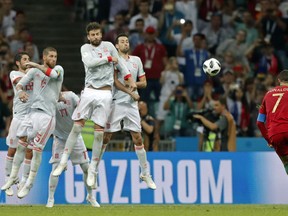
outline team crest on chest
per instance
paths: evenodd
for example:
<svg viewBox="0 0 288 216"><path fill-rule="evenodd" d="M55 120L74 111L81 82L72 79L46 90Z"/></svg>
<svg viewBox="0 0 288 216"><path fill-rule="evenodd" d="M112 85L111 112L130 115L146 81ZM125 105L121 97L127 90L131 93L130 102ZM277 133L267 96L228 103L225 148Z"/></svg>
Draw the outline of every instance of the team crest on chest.
<svg viewBox="0 0 288 216"><path fill-rule="evenodd" d="M134 63L132 64L133 68L137 69L137 65L138 64Z"/></svg>

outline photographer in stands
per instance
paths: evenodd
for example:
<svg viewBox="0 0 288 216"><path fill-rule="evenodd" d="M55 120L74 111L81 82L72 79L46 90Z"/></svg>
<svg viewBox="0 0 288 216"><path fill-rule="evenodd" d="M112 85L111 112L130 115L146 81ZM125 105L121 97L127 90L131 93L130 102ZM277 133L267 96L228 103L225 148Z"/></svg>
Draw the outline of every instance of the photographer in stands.
<svg viewBox="0 0 288 216"><path fill-rule="evenodd" d="M193 116L195 119L199 119L203 125L213 131L218 132L219 136L219 138L217 135L217 140L220 140L220 151L235 151L236 149L236 126L233 117L226 107L226 98L222 97L221 97L217 100L215 100L214 105L214 111L219 117L219 118L215 123L210 121L202 115L198 114L194 114Z"/></svg>

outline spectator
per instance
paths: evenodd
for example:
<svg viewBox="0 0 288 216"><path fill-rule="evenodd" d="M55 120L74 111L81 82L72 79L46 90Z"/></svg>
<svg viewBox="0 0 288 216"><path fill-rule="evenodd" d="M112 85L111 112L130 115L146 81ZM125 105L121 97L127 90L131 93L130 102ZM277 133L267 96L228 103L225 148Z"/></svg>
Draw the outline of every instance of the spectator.
<svg viewBox="0 0 288 216"><path fill-rule="evenodd" d="M181 11L183 13L185 21L186 20L190 20L194 25L194 26L192 34L194 34L198 32L198 24L197 20L198 14L197 1L185 0L180 0L175 2L175 7L177 11Z"/></svg>
<svg viewBox="0 0 288 216"><path fill-rule="evenodd" d="M245 44L246 36L246 31L242 30L239 30L236 35L236 37L231 39L227 39L221 43L219 45L216 50L216 54L218 59L222 60L224 56L222 55L225 53L229 51L234 54L235 61L246 67L248 72L248 66L249 68L248 62L245 55L248 48L246 42ZM234 51L237 50L237 52Z"/></svg>
<svg viewBox="0 0 288 216"><path fill-rule="evenodd" d="M261 34L263 37L266 43L271 44L274 48L276 53L280 60L281 64L285 69L287 66L286 57L285 46L282 45L285 44L285 38L284 38L286 30L287 30L287 26L285 22L281 16L280 12L277 7L276 3L266 0L262 0L262 6L265 2L267 8L260 11L262 12L261 16L258 21L259 26L261 30Z"/></svg>
<svg viewBox="0 0 288 216"><path fill-rule="evenodd" d="M2 99L0 97L0 137L6 137L8 134L9 129L12 117L12 115L7 105L8 104L3 103ZM0 91L2 91L1 89Z"/></svg>
<svg viewBox="0 0 288 216"><path fill-rule="evenodd" d="M230 22L232 26L233 27L234 27L236 32L239 32L241 29L246 31L246 42L247 46L249 46L254 43L255 40L258 39L259 35L258 30L256 29L254 20L252 15L250 11L242 11L236 10L238 11L235 11L232 18Z"/></svg>
<svg viewBox="0 0 288 216"><path fill-rule="evenodd" d="M214 106L214 112L219 116L219 120L215 121L217 122L212 122L206 118L202 115L196 113L193 117L200 120L204 126L208 128L213 131L218 131L219 135L217 137L220 141L220 151L235 151L236 149L236 128L235 123L233 117L226 108L226 98L224 97L220 97L219 99L215 101Z"/></svg>
<svg viewBox="0 0 288 216"><path fill-rule="evenodd" d="M158 26L158 20L150 14L149 9L149 1L147 0L140 0L139 9L139 13L131 18L129 25L129 29L132 30L133 30L136 28L135 24L137 19L142 18L144 21L144 26L145 30L148 26L153 26L156 30Z"/></svg>
<svg viewBox="0 0 288 216"><path fill-rule="evenodd" d="M23 51L24 51L28 53L30 57L31 61L35 62L36 63L40 63L40 59L38 50L32 42L28 41L24 44Z"/></svg>
<svg viewBox="0 0 288 216"><path fill-rule="evenodd" d="M203 40L205 40L205 36L202 34L198 33L193 36L193 40L194 48L186 50L183 52L182 44L180 43L177 49L177 54L180 56L184 56L186 61L186 70L183 72L184 74L185 85L187 86L187 90L190 98L194 100L198 100L201 95L203 95L203 85L206 79L207 79L207 75L204 72L202 67L203 63L208 57L208 51L204 48L203 47Z"/></svg>
<svg viewBox="0 0 288 216"><path fill-rule="evenodd" d="M145 38L144 25L144 20L141 18L140 18L136 20L135 25L135 30L130 32L132 33L129 36L130 51L131 50L133 52L136 46L140 44L144 43Z"/></svg>
<svg viewBox="0 0 288 216"><path fill-rule="evenodd" d="M147 103L143 101L139 101L138 105L139 109L140 116L141 118L142 134L144 141L144 147L146 151L158 151L158 144L159 140L155 140L154 137L154 129L155 121L153 117L148 114L148 110Z"/></svg>
<svg viewBox="0 0 288 216"><path fill-rule="evenodd" d="M143 64L146 77L147 81L147 87L139 92L142 100L148 103L148 104L153 101L151 94L153 91L154 95L154 100L159 101L159 98L161 87L159 84L161 73L164 69L167 62L167 55L166 48L161 44L157 43L156 38L156 29L150 25L145 32L145 42L137 46L133 52L133 55L139 56Z"/></svg>
<svg viewBox="0 0 288 216"><path fill-rule="evenodd" d="M124 13L120 11L120 12L117 13L114 18L114 24L113 29L112 29L104 34L104 36L103 40L108 41L114 44L115 42L116 37L121 33L123 33L128 34L129 30L125 23L125 18Z"/></svg>
<svg viewBox="0 0 288 216"><path fill-rule="evenodd" d="M225 29L225 28L222 27L222 18L221 14L217 13L213 13L211 16L211 19L209 24L207 27L203 29L202 33L206 36L208 49L211 54L214 55L215 55L216 51L217 48L220 43L230 37Z"/></svg>
<svg viewBox="0 0 288 216"><path fill-rule="evenodd" d="M169 35L167 36L172 38L170 39L173 40L176 42L177 46L177 51L178 49L178 47L181 43L181 48L182 48L181 52L184 53L186 49L189 49L194 47L192 36L192 34L194 27L193 23L189 20L185 20L185 22L182 26L181 24L181 33L173 33L171 27L168 33ZM179 65L180 71L185 71L186 63L185 57L181 56L177 56L177 60ZM178 50L177 53L175 54L178 54Z"/></svg>
<svg viewBox="0 0 288 216"><path fill-rule="evenodd" d="M161 41L166 48L168 53L168 56L175 56L176 52L176 48L177 46L176 41L169 37L169 33L172 32L174 33L172 34L176 34L181 32L181 25L184 24L184 15L180 12L175 9L175 4L174 0L168 0L163 7L163 11L160 16L159 19L159 25L160 35L159 37ZM181 20L182 18L182 22L181 24Z"/></svg>
<svg viewBox="0 0 288 216"><path fill-rule="evenodd" d="M164 71L161 72L161 76L160 81L162 87L161 88L160 99L158 109L156 113L157 118L156 122L155 133L161 134L160 133L160 129L166 117L168 111L164 110L164 104L174 91L176 87L184 82L183 78L183 74L179 71L177 60L175 57L170 57L167 65Z"/></svg>
<svg viewBox="0 0 288 216"><path fill-rule="evenodd" d="M171 95L166 101L164 105L164 110L170 111L170 114L173 120L172 122L173 130L171 134L173 136L188 136L189 134L189 124L187 120L187 116L191 108L192 109L193 108L193 104L188 95L187 91L183 85L178 85Z"/></svg>
<svg viewBox="0 0 288 216"><path fill-rule="evenodd" d="M1 31L3 32L5 37L7 37L8 29L12 27L13 28L15 24L15 20L16 12L17 11L13 10L13 1L11 0L3 0L1 1L2 7L1 9L3 14L2 21Z"/></svg>

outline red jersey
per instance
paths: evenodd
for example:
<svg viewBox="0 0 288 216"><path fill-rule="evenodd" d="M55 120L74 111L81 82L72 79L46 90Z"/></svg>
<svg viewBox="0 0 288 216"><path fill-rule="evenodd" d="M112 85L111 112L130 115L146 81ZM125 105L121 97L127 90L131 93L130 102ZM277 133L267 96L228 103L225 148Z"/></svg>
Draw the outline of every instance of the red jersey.
<svg viewBox="0 0 288 216"><path fill-rule="evenodd" d="M259 115L263 115L266 116L266 123L267 135L269 139L274 135L285 132L288 132L288 86L277 86L267 92L262 102L262 104L259 110ZM263 133L261 129L262 135Z"/></svg>

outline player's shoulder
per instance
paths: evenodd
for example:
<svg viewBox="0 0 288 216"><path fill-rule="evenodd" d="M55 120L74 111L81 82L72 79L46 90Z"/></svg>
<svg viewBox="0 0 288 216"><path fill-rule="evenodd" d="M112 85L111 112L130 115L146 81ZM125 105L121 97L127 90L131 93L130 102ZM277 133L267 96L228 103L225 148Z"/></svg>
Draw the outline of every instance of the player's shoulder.
<svg viewBox="0 0 288 216"><path fill-rule="evenodd" d="M140 57L133 55L129 55L129 59L130 57L131 61L140 62L141 62L141 61Z"/></svg>
<svg viewBox="0 0 288 216"><path fill-rule="evenodd" d="M113 43L112 43L109 41L102 41L101 44L103 46L114 46Z"/></svg>
<svg viewBox="0 0 288 216"><path fill-rule="evenodd" d="M10 78L13 78L15 76L20 77L18 76L23 76L26 74L20 71L12 70L10 73Z"/></svg>
<svg viewBox="0 0 288 216"><path fill-rule="evenodd" d="M81 51L85 50L83 51L87 50L90 50L91 48L91 44L85 43L87 44L83 44L81 47Z"/></svg>

